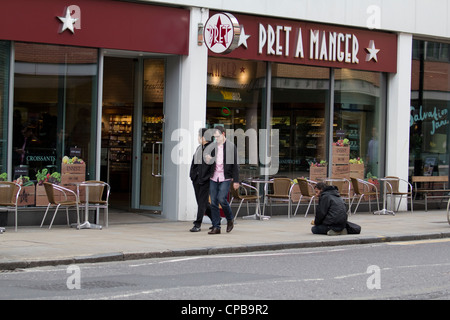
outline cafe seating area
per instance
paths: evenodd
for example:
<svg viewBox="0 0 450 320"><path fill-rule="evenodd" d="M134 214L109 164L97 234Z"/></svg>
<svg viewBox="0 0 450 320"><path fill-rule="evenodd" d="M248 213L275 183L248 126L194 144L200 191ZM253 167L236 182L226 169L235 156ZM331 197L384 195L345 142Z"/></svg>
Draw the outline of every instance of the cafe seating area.
<svg viewBox="0 0 450 320"><path fill-rule="evenodd" d="M44 182L43 186L47 203L40 227L48 224L50 230L60 209L65 209L67 226L79 229L102 229L103 225L96 224L89 222L89 210L96 210L95 221L98 224L100 220L99 212L102 208L104 212L103 224L108 228L108 214L110 190L110 186L106 182L100 181L83 181L70 183L70 186L64 186L54 183ZM22 189L20 185L14 182L0 181L0 208L7 213L10 209L14 211L15 225L15 230L17 233L20 220L19 218L21 213L29 212L29 207L19 205ZM69 209L76 211L76 220L71 225L69 215ZM0 233L4 232L5 228L0 228ZM51 215L51 220L47 221Z"/></svg>
<svg viewBox="0 0 450 320"><path fill-rule="evenodd" d="M314 186L319 182L335 186L338 190L347 207L349 215L361 212L369 212L375 214L394 214L399 211L403 196L407 197L411 211L413 206L412 189L408 182L397 177L388 177L366 180L353 177L348 178L341 178L329 177L321 178L316 181L301 177L294 179L283 177L274 176L267 179L257 178L249 178L245 180L245 185L254 187L250 190L252 198L257 207L255 216L259 217L260 214L267 219L274 215L274 207L277 206L276 215L285 215L289 218L294 217L299 213L307 217L312 210L314 216L319 199L315 191Z"/></svg>

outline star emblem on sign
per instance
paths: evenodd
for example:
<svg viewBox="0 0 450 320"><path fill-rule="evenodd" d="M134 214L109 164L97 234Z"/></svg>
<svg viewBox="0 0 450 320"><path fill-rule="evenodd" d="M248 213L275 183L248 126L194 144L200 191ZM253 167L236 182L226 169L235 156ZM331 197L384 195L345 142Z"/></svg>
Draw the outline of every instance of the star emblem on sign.
<svg viewBox="0 0 450 320"><path fill-rule="evenodd" d="M365 49L368 53L366 56L366 60L367 62L372 60L372 59L376 62L378 62L377 55L380 50L381 49L376 49L375 45L374 40L370 40L369 45L369 47Z"/></svg>
<svg viewBox="0 0 450 320"><path fill-rule="evenodd" d="M60 33L64 32L67 29L74 33L74 23L79 19L77 18L72 18L69 7L68 9L67 7L65 17L58 17L60 16L56 17L63 23Z"/></svg>
<svg viewBox="0 0 450 320"><path fill-rule="evenodd" d="M245 33L244 27L242 24L240 27L240 31L241 31L239 40L238 45L238 47L242 45L246 46L245 47L245 48L249 48L247 46L247 39L251 36L246 34Z"/></svg>

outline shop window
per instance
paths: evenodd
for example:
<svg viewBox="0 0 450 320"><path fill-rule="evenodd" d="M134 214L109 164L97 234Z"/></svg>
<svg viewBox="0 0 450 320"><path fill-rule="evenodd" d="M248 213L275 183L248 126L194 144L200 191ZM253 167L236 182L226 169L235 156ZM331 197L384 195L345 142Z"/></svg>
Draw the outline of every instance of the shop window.
<svg viewBox="0 0 450 320"><path fill-rule="evenodd" d="M290 178L309 177L309 169L312 162L326 161L326 127L325 114L326 106L329 96L329 68L324 68L283 64L272 64L272 129L279 129L279 168L278 175L286 176Z"/></svg>
<svg viewBox="0 0 450 320"><path fill-rule="evenodd" d="M349 69L335 69L335 84L334 107L333 132L333 142L343 141L349 145L350 151L349 159L355 162L364 163L364 173L361 174L360 178L365 178L373 176L377 177L382 175L382 143L379 142L380 138L380 133L384 130L381 126L381 121L383 114L381 105L383 77L382 73L351 70Z"/></svg>
<svg viewBox="0 0 450 320"><path fill-rule="evenodd" d="M450 109L450 64L448 54L448 44L425 41L413 40L412 76L411 81L411 104L410 127L410 170L409 175L449 175L448 167L450 154L448 143L450 135L449 113Z"/></svg>
<svg viewBox="0 0 450 320"><path fill-rule="evenodd" d="M6 172L7 162L7 149L8 145L7 141L8 131L8 117L9 77L10 67L9 69L10 53L10 43L5 41L0 41L0 129L0 174Z"/></svg>
<svg viewBox="0 0 450 320"><path fill-rule="evenodd" d="M35 179L37 171L46 168L50 171L60 171L62 156L76 155L87 163L87 168L94 168L96 132L95 127L96 122L97 80L97 65L98 53L96 49L27 43L15 43L14 90L14 113L12 161L13 168L22 167L21 174L26 170L31 179Z"/></svg>
<svg viewBox="0 0 450 320"><path fill-rule="evenodd" d="M266 127L261 122L261 110L265 94L266 72L266 64L262 62L217 58L209 57L208 62L207 107L206 123L208 127L213 127L217 125L222 125L227 129L232 129L234 133L241 129L240 133L245 133L245 146L238 145L241 179L252 177L259 176L259 156L255 162L255 151L258 155L259 146L255 150L255 144L251 144L250 141L255 134L259 136L259 129Z"/></svg>

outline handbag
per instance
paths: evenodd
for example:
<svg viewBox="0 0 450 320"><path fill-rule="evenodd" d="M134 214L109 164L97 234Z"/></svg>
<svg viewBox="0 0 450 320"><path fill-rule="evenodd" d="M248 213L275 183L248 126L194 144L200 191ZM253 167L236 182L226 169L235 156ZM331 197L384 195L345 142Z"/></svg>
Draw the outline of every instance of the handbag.
<svg viewBox="0 0 450 320"><path fill-rule="evenodd" d="M350 234L360 234L361 230L361 226L355 223L348 221L347 221L346 225L347 233Z"/></svg>

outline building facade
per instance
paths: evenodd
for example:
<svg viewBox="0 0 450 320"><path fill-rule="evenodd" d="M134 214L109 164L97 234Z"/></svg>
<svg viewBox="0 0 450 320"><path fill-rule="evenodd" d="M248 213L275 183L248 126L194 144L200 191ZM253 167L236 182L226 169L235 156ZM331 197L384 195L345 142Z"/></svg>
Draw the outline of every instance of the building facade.
<svg viewBox="0 0 450 320"><path fill-rule="evenodd" d="M112 206L132 210L156 210L169 220L193 220L197 207L189 175L192 154L196 148L198 128L224 125L229 135L240 147L241 178L281 175L293 178L310 175L310 163L325 161L329 163L327 175L332 175L333 143L346 139L350 147L350 158L364 160L364 177L394 175L405 179L421 174L448 175L450 126L448 116L450 100L450 26L442 27L442 21L448 21L450 10L447 1L435 0L432 7L427 1L398 0L389 2L340 0L260 2L256 8L254 1L143 1L77 0L65 3L55 0L15 0L1 5L0 16L0 142L0 171L8 174L9 180L25 174L33 180L44 170L60 172L63 156L82 158L86 164L86 179L108 181L112 188Z"/></svg>

